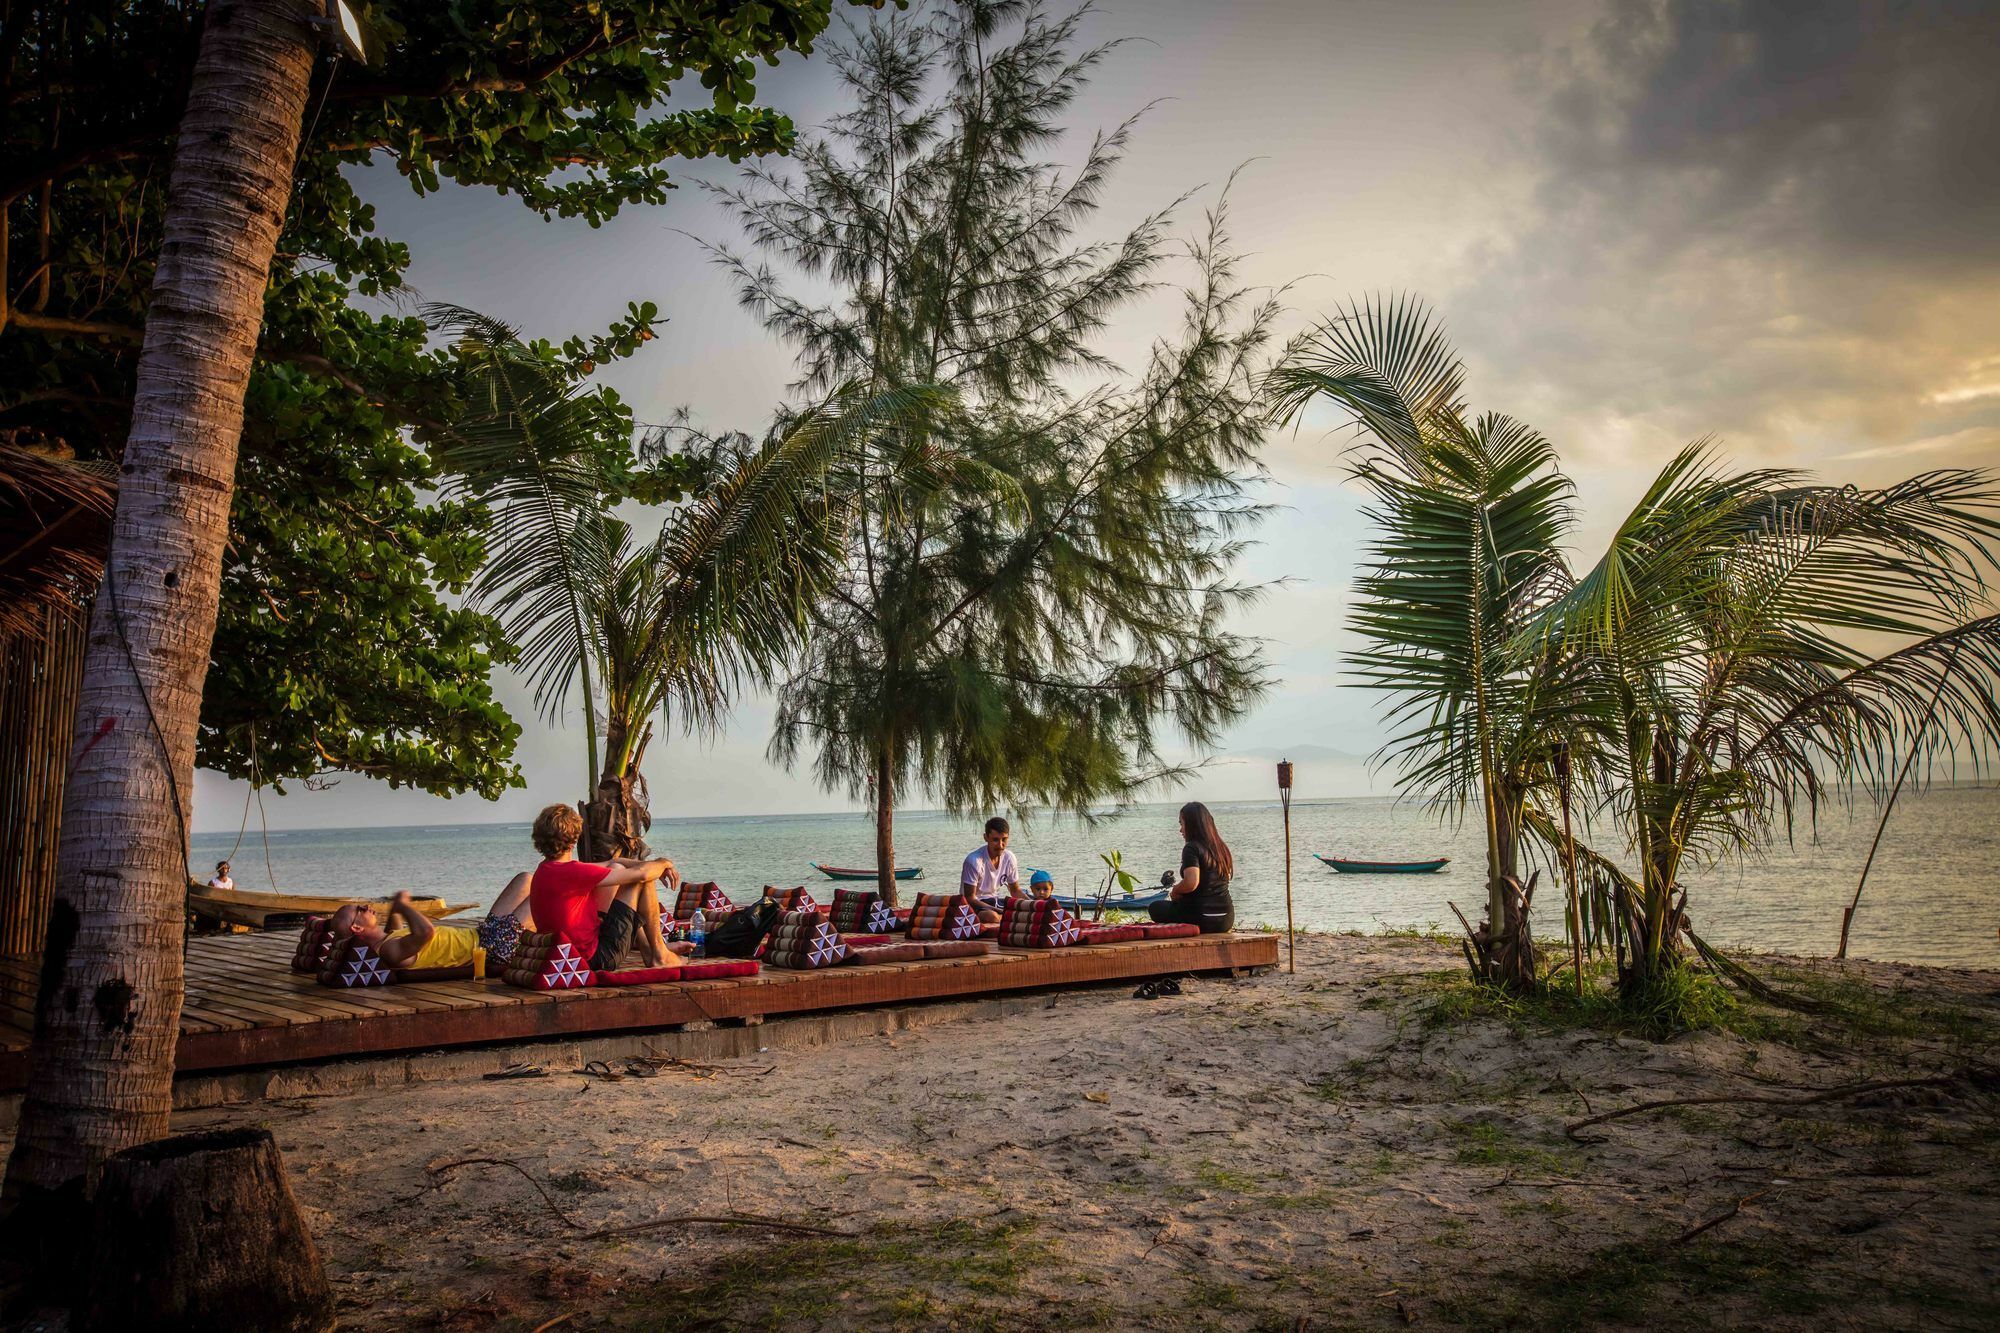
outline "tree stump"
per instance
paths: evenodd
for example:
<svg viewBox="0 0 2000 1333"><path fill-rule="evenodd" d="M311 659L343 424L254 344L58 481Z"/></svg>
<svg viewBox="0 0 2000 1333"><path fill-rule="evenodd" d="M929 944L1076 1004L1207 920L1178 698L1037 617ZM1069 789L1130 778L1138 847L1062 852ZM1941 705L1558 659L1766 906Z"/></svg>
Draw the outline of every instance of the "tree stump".
<svg viewBox="0 0 2000 1333"><path fill-rule="evenodd" d="M259 1333L318 1333L332 1325L333 1299L322 1265L289 1184L275 1140L266 1129L235 1129L177 1136L133 1148L108 1159L94 1200L91 1257L77 1311L79 1329L255 1330Z"/></svg>

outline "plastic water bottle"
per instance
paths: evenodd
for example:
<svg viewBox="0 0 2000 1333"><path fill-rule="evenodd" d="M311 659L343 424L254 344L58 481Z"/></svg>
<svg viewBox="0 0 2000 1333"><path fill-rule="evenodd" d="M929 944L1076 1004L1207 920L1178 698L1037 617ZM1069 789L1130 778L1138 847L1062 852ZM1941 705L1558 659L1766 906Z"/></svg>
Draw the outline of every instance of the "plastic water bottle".
<svg viewBox="0 0 2000 1333"><path fill-rule="evenodd" d="M693 945L693 956L700 957L705 954L706 919L703 912L698 907L694 912L689 923L689 938Z"/></svg>

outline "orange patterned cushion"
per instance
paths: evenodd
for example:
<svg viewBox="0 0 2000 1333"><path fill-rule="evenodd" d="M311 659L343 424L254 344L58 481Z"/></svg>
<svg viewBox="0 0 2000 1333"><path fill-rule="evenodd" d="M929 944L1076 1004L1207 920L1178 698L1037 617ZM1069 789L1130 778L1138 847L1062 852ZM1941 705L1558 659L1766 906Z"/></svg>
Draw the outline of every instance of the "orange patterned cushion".
<svg viewBox="0 0 2000 1333"><path fill-rule="evenodd" d="M961 894L920 894L916 897L906 934L911 941L929 941L945 939L961 940L978 938L980 931L980 923L976 912Z"/></svg>

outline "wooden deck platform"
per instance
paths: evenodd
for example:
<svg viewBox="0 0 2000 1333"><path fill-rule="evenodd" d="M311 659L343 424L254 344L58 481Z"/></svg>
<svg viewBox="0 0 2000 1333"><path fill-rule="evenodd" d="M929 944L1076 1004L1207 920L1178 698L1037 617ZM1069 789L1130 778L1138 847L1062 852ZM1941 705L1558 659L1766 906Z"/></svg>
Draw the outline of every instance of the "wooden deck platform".
<svg viewBox="0 0 2000 1333"><path fill-rule="evenodd" d="M1248 933L1034 951L1004 949L982 957L843 967L811 972L768 969L750 978L548 993L524 991L491 980L399 985L365 990L335 990L288 971L296 939L288 933L194 938L188 945L187 992L176 1056L180 1072L209 1072L508 1041L664 1029L691 1023L725 1021L1194 972L1274 966L1279 956L1275 935ZM38 960L17 955L0 957L0 1092L18 1091L25 1083Z"/></svg>

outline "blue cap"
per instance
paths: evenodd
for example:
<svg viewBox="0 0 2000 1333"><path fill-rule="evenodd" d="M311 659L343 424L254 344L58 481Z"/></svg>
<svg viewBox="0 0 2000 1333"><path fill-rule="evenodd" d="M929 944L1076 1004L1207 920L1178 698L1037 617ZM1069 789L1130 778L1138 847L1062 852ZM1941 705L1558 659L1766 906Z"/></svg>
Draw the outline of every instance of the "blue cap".
<svg viewBox="0 0 2000 1333"><path fill-rule="evenodd" d="M1037 869L1031 873L1030 885L1053 884L1053 877L1049 871Z"/></svg>

